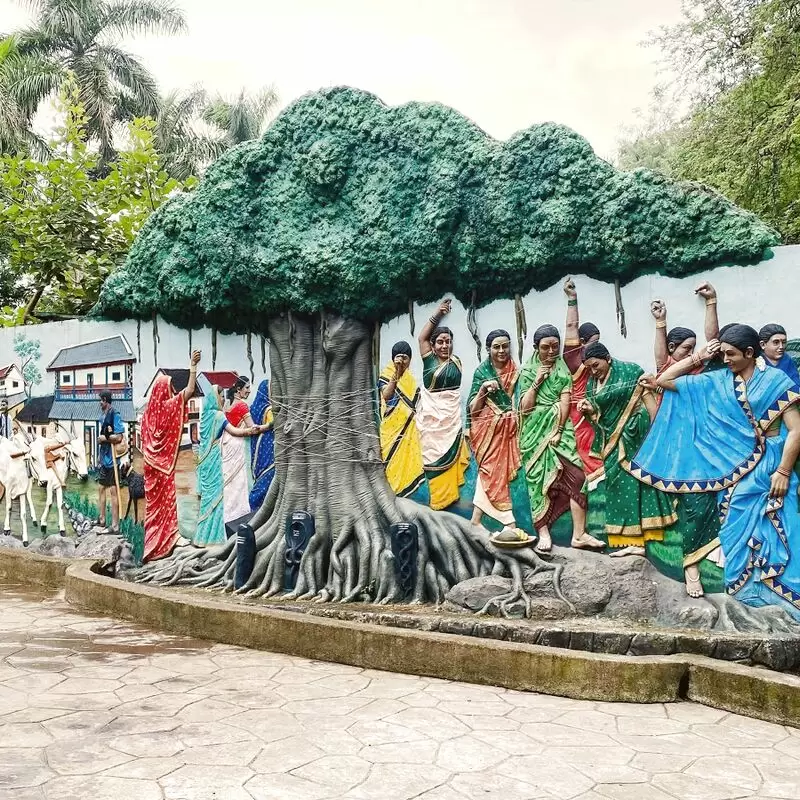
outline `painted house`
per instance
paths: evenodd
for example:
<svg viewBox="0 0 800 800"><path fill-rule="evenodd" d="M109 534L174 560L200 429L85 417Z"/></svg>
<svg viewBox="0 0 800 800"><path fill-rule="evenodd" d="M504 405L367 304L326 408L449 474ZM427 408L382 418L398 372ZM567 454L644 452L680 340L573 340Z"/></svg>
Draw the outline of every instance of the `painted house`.
<svg viewBox="0 0 800 800"><path fill-rule="evenodd" d="M15 364L10 364L0 368L0 435L11 436L11 423L27 398L25 391L23 377L19 367Z"/></svg>
<svg viewBox="0 0 800 800"><path fill-rule="evenodd" d="M135 435L136 417L133 399L133 366L137 359L123 334L62 348L46 369L54 376L54 398L50 413L51 421L62 425L72 432L83 430L90 464L95 467L99 461L98 441L101 413L98 396L100 391L107 390L112 393L113 405L120 415L131 443Z"/></svg>
<svg viewBox="0 0 800 800"><path fill-rule="evenodd" d="M181 449L187 449L199 443L199 422L203 407L204 393L198 384L192 397L188 401L188 421L183 430ZM181 391L188 385L189 377L189 369L175 369L159 368L154 375L145 392L145 397L148 401L152 388L157 378L162 375L168 375L172 380L172 384L176 393ZM233 386L239 376L235 371L201 371L197 374L204 376L211 384L220 386L223 390ZM141 420L144 410L144 406L139 410L137 431L141 430ZM136 444L137 448L141 450L140 435L137 435Z"/></svg>
<svg viewBox="0 0 800 800"><path fill-rule="evenodd" d="M16 416L16 421L27 434L45 437L54 435L54 427L50 422L50 414L54 399L53 394L48 396L36 397L27 400Z"/></svg>

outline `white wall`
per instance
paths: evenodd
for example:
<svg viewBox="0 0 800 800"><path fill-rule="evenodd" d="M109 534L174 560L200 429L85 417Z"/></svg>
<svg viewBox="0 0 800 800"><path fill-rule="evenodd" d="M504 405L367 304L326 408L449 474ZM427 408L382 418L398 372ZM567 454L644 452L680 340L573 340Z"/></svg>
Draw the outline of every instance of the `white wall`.
<svg viewBox="0 0 800 800"><path fill-rule="evenodd" d="M790 337L800 337L800 323L795 309L800 292L800 245L776 248L774 258L752 267L725 267L679 280L656 275L641 277L621 289L629 336L623 340L616 321L614 286L576 274L581 321L592 321L600 328L602 340L616 357L640 363L645 369L652 369L654 322L649 311L649 301L658 297L667 303L669 326L681 325L695 329L702 342L704 303L693 291L702 280L710 280L718 290L720 323L745 322L757 328L771 321L784 324ZM139 361L134 366L134 394L136 405L142 404L144 392L158 367L183 368L189 363L189 332L159 321L158 360L154 360L153 323L141 322L141 348L137 347L137 324L133 321L118 323L75 320L28 327L22 332L41 341L42 357L39 364L44 380L34 388L33 395L51 394L54 380L45 370L60 348L123 333ZM538 325L551 322L563 330L567 302L559 282L543 292L530 292L523 300L526 311L528 332L522 358L531 354L533 333ZM415 337L436 306L429 304L415 307L416 331L412 337L407 313L389 322L381 328L381 368L389 359L393 343L405 338L417 352ZM456 300L446 324L454 330L456 352L464 362L466 388L478 363L476 347L466 327L466 312ZM476 318L481 341L493 328L506 328L511 334L515 352L517 339L513 300L498 300L477 311ZM218 335L216 369L250 373L245 337ZM192 347L203 350L202 369L212 370L210 329L192 332ZM14 362L13 335L20 329L0 328L0 365ZM255 382L262 380L260 338L252 336ZM421 377L421 362L417 356L412 360L412 372Z"/></svg>
<svg viewBox="0 0 800 800"><path fill-rule="evenodd" d="M717 288L720 325L738 321L759 328L768 322L778 322L786 327L789 338L800 337L800 319L796 308L800 293L800 246L777 247L773 259L748 267L724 267L682 279L651 275L639 278L622 288L622 300L626 319L627 339L620 335L616 317L614 286L580 275L574 276L578 292L580 320L593 322L601 329L601 338L614 356L641 364L647 371L654 368L653 343L655 324L649 309L651 299L663 299L667 306L669 327L680 325L694 329L703 343L704 301L694 294L695 287L706 279ZM555 324L563 333L566 311L566 299L560 282L542 292L532 292L523 298L528 331L523 350L523 360L531 356L533 333L540 324ZM380 348L382 368L390 359L392 345L403 338L410 343L415 354L411 371L421 379L421 362L417 354L416 336L436 308L437 303L415 306L415 334L411 336L409 314L402 315L382 327ZM466 326L466 310L454 299L452 312L443 323L454 331L456 353L463 361L466 389L479 362L475 344ZM494 328L504 328L511 334L514 357L519 360L516 350L517 335L513 300L499 300L477 310L476 319L481 342Z"/></svg>

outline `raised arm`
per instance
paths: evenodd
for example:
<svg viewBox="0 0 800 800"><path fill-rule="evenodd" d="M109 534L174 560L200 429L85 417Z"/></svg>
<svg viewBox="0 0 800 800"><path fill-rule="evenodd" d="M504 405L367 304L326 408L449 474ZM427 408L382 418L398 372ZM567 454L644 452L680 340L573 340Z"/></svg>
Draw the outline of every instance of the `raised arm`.
<svg viewBox="0 0 800 800"><path fill-rule="evenodd" d="M655 320L654 356L656 371L659 372L665 365L669 359L669 355L666 330L667 326L666 318L667 312L665 302L657 299L652 301L650 307L651 313Z"/></svg>
<svg viewBox="0 0 800 800"><path fill-rule="evenodd" d="M428 355L431 351L430 339L434 329L438 327L444 317L450 313L452 300L446 299L441 301L437 310L422 327L418 336L418 342L420 354L423 358Z"/></svg>
<svg viewBox="0 0 800 800"><path fill-rule="evenodd" d="M711 358L718 352L720 345L719 341L715 339L710 341L698 352L668 367L655 381L656 386L665 390L672 391L676 390L675 380L690 373L694 370L701 366L703 362Z"/></svg>
<svg viewBox="0 0 800 800"><path fill-rule="evenodd" d="M197 383L197 365L199 364L201 357L201 351L195 350L191 355L189 371L189 377L187 385L182 391L181 394L183 395L184 403L187 403L195 394Z"/></svg>
<svg viewBox="0 0 800 800"><path fill-rule="evenodd" d="M565 327L565 343L567 345L580 343L579 336L579 318L577 294L576 286L572 278L568 277L565 282L563 288L564 292L567 297L567 307Z"/></svg>
<svg viewBox="0 0 800 800"><path fill-rule="evenodd" d="M705 337L707 342L718 339L720 326L719 325L717 305L717 293L715 288L708 282L702 282L694 292L704 298L705 302L705 314L704 329Z"/></svg>

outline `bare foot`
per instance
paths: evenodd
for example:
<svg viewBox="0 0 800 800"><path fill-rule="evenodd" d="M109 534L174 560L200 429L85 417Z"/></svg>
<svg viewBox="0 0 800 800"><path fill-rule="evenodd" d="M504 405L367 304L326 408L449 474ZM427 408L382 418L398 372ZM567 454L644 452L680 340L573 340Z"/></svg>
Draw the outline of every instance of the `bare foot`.
<svg viewBox="0 0 800 800"><path fill-rule="evenodd" d="M644 547L638 546L626 546L620 549L616 549L608 554L612 557L639 556L644 556L646 551Z"/></svg>
<svg viewBox="0 0 800 800"><path fill-rule="evenodd" d="M179 538L176 544L176 547L181 547L186 546L191 544L191 540L188 539L182 536L179 536Z"/></svg>
<svg viewBox="0 0 800 800"><path fill-rule="evenodd" d="M580 536L571 538L571 546L576 549L595 550L601 550L605 548L605 543L584 531Z"/></svg>
<svg viewBox="0 0 800 800"><path fill-rule="evenodd" d="M685 579L687 594L691 597L698 598L704 596L704 590L700 579L699 570L697 565L692 565L685 568Z"/></svg>
<svg viewBox="0 0 800 800"><path fill-rule="evenodd" d="M549 553L552 548L552 539L549 530L546 528L542 528L538 533L539 539L534 549L538 552Z"/></svg>

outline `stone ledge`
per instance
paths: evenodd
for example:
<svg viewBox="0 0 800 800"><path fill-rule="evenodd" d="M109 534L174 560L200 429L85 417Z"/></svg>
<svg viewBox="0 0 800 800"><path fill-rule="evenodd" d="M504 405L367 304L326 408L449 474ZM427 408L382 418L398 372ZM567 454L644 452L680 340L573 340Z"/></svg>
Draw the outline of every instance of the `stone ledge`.
<svg viewBox="0 0 800 800"><path fill-rule="evenodd" d="M60 588L64 586L66 569L77 562L73 559L68 559L49 556L44 556L22 550L0 548L0 579L7 579L20 584L32 584L52 588Z"/></svg>
<svg viewBox="0 0 800 800"><path fill-rule="evenodd" d="M700 655L636 656L607 655L524 643L334 619L261 606L257 607L179 593L172 590L126 583L95 574L87 562L73 563L66 572L66 600L83 609L133 620L165 630L214 641L369 668L546 693L580 699L637 702L668 702L682 698L781 724L800 726L800 678L763 669L726 663Z"/></svg>

